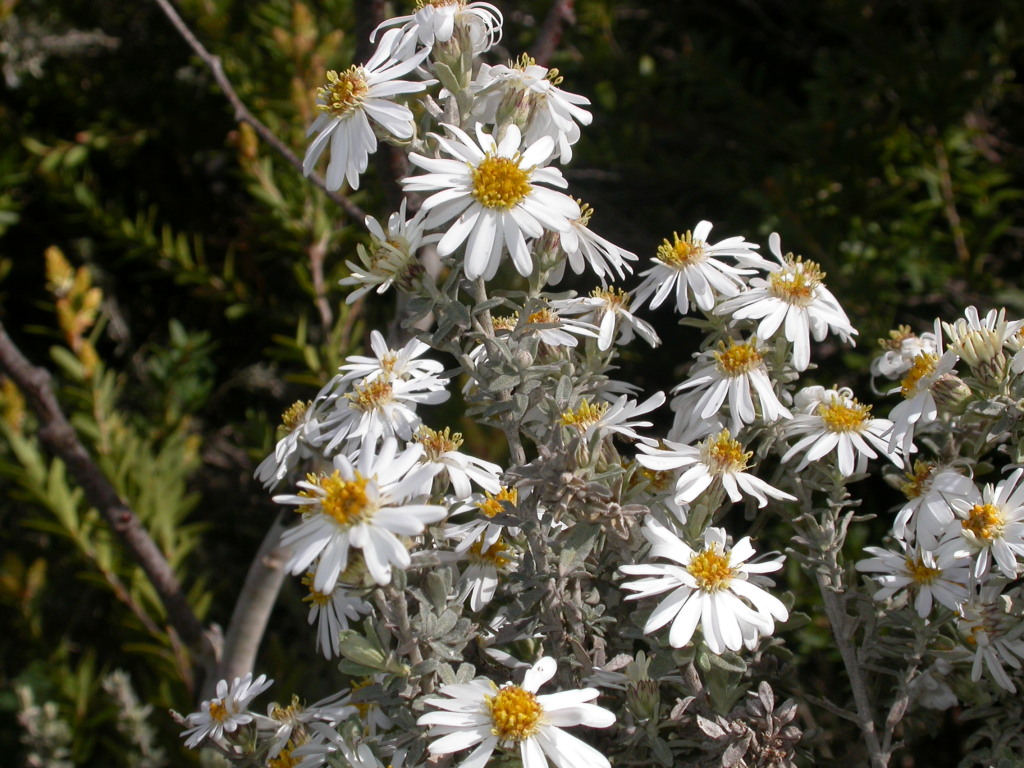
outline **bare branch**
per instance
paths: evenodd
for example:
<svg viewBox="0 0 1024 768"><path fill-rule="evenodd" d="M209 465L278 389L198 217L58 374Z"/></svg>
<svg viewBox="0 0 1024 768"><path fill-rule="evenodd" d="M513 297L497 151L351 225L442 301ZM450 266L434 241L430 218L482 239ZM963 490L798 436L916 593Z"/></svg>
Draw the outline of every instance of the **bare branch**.
<svg viewBox="0 0 1024 768"><path fill-rule="evenodd" d="M142 568L153 585L166 611L169 624L188 646L195 650L208 653L213 651L211 638L191 608L176 576L164 555L130 507L125 503L94 461L64 414L53 392L49 372L31 365L0 324L0 367L23 393L40 423L39 435L45 446L63 461L74 479L83 489L90 504L96 508L119 537L132 557Z"/></svg>
<svg viewBox="0 0 1024 768"><path fill-rule="evenodd" d="M210 53L195 36L187 25L168 0L154 0L195 53L210 69L218 85L234 109L236 120L249 124L261 138L302 174L303 161L279 138L248 109L238 95L224 71L220 58ZM361 222L365 217L366 213L346 196L328 189L323 178L312 172L309 177L312 182L323 191L350 216Z"/></svg>

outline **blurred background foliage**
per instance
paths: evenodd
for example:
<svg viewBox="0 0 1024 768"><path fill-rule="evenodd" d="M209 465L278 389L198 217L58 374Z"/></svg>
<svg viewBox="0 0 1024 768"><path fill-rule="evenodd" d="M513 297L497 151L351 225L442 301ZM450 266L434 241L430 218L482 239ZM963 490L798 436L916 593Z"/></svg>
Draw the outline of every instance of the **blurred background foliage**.
<svg viewBox="0 0 1024 768"><path fill-rule="evenodd" d="M359 349L369 328L386 326L393 311L393 296L346 305L338 281L364 230L239 123L207 71L153 3L110 0L0 0L0 318L30 359L56 373L60 400L109 478L138 513L179 573L200 619L223 624L274 509L251 472L273 444L278 415L292 400L309 397L345 356ZM576 17L550 65L561 69L567 89L590 96L595 117L566 173L572 189L595 207L594 230L648 258L661 240L708 217L721 237L739 233L763 243L777 229L785 247L819 261L862 337L856 350L827 349L820 383L858 383L846 370L865 371L876 339L899 322L923 329L934 315L1002 303L1020 315L1024 184L1024 104L1017 76L1024 43L1024 6L1016 0L821 0L797 4L788 0L576 0ZM18 392L5 381L0 391L0 752L11 765L161 766L188 762L173 722L145 707L192 709L197 669L164 629L161 607L148 583L38 439ZM356 53L368 3L343 0L183 0L177 5L201 41L218 56L247 106L301 156L314 93L326 69L347 67ZM314 697L320 676L295 584L289 583L272 621L260 670ZM531 48L551 1L502 2L507 28L498 61ZM673 384L671 365L649 366L640 351L630 359L629 374L651 388ZM354 202L386 219L386 190L373 166ZM814 623L802 634L805 653L828 642ZM663 335L677 333L663 311Z"/></svg>

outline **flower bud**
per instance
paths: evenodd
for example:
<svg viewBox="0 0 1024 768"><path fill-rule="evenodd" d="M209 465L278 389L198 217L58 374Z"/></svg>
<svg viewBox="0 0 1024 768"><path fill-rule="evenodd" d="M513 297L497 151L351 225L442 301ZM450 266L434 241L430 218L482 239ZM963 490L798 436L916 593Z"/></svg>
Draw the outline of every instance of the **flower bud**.
<svg viewBox="0 0 1024 768"><path fill-rule="evenodd" d="M962 412L967 402L973 395L971 389L964 381L954 374L943 374L936 380L931 389L937 406L945 412L954 413Z"/></svg>

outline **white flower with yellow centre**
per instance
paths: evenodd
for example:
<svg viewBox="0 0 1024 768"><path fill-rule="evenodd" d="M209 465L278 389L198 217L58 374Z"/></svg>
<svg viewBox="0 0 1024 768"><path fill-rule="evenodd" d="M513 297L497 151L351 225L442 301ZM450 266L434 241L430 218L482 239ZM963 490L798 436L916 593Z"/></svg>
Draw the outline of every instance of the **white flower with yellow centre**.
<svg viewBox="0 0 1024 768"><path fill-rule="evenodd" d="M460 595L462 600L469 599L471 609L476 612L482 610L495 596L501 577L513 570L516 564L516 554L502 538L498 538L492 545L485 546L482 538L472 543L469 548L464 550L463 555L469 563L461 577Z"/></svg>
<svg viewBox="0 0 1024 768"><path fill-rule="evenodd" d="M471 748L472 752L456 768L483 768L496 748L514 751L524 768L548 768L549 760L560 768L609 768L610 763L602 753L561 729L578 725L605 729L615 723L615 717L610 711L591 703L600 694L596 688L577 689L542 695L537 693L539 687L551 679L557 670L555 659L544 657L527 670L521 685L509 683L499 687L486 678L478 678L468 683L443 685L439 690L440 697L426 699L424 703L439 710L426 713L417 720L418 725L431 727L427 737L436 738L427 748L431 755L445 755Z"/></svg>
<svg viewBox="0 0 1024 768"><path fill-rule="evenodd" d="M857 332L834 296L823 284L824 274L816 263L790 254L783 256L778 233L772 233L769 240L770 250L779 263L763 262L769 273L766 278L753 278L749 289L723 302L714 309L716 314L730 316L733 321L759 320L756 335L763 340L772 339L780 329L793 347L792 365L798 371L806 370L810 362L810 337L822 342L830 330L845 342L853 344L852 338Z"/></svg>
<svg viewBox="0 0 1024 768"><path fill-rule="evenodd" d="M448 479L453 493L458 500L468 499L472 492L472 483L489 492L497 493L501 487L499 480L502 470L500 465L458 452L463 442L462 433L451 433L449 427L440 432L421 425L414 436L414 441L424 446L423 463L440 466L440 473Z"/></svg>
<svg viewBox="0 0 1024 768"><path fill-rule="evenodd" d="M884 352L871 363L871 376L883 376L890 379L899 378L910 369L916 356L922 353L935 353L939 345L937 333L925 332L919 336L913 333L908 326L900 326L897 330L889 332L889 338L878 340Z"/></svg>
<svg viewBox="0 0 1024 768"><path fill-rule="evenodd" d="M972 681L979 681L984 668L1001 688L1013 694L1018 692L1013 680L1002 666L1006 665L1016 672L1015 678L1019 679L1024 655L1024 626L1020 616L1020 592L1016 593L1016 600L1003 593L1001 584L983 585L961 607L957 626L969 651L974 655L971 676Z"/></svg>
<svg viewBox="0 0 1024 768"><path fill-rule="evenodd" d="M956 612L969 595L967 586L970 572L970 560L960 556L955 547L945 546L931 551L919 545L908 545L904 542L897 540L903 551L898 552L876 547L865 547L864 551L872 557L856 562L856 570L872 574L880 586L873 598L879 601L887 600L905 588L914 594L914 608L921 618L928 617L936 601L951 611Z"/></svg>
<svg viewBox="0 0 1024 768"><path fill-rule="evenodd" d="M731 237L714 244L708 243L707 239L713 225L707 221L700 221L692 232L688 231L682 235L675 233L671 242L665 239L651 262L655 265L640 274L645 278L634 292L634 301L638 307L650 297L652 309L659 306L674 293L676 307L680 314L688 314L692 300L700 310L711 310L719 298L736 296L745 284L746 276L755 274L756 270L744 266L761 266L766 263L755 251L758 246L748 242L741 236ZM726 257L737 260L742 266L736 266L721 260Z"/></svg>
<svg viewBox="0 0 1024 768"><path fill-rule="evenodd" d="M672 647L680 648L688 644L699 624L708 649L717 655L726 650L737 651L742 645L752 650L760 637L770 635L774 630L774 622L788 620L788 611L783 603L754 582L760 575L782 569L784 557L755 563L748 562L755 553L748 537L743 537L729 550L724 529L711 527L704 531L704 548L697 552L654 518L649 518L642 532L652 545L649 557L669 559L673 564L624 565L619 568L626 575L647 577L631 582L624 582L620 588L634 592L627 600L642 599L667 592L671 593L652 612L644 627L645 634L655 632L671 622L668 641Z"/></svg>
<svg viewBox="0 0 1024 768"><path fill-rule="evenodd" d="M598 327L598 348L603 351L610 349L613 343L620 345L628 344L633 340L635 333L639 335L653 347L657 347L661 343L656 331L650 324L634 315L630 310L631 296L617 286L594 288L588 297L552 301L552 305L563 315L578 315L594 326Z"/></svg>
<svg viewBox="0 0 1024 768"><path fill-rule="evenodd" d="M756 498L759 507L765 507L769 497L781 500L796 500L793 496L770 485L754 475L747 472L752 453L744 451L742 444L733 438L727 429L712 435L695 447L669 441L664 441L665 449L640 444L641 453L635 459L643 466L656 471L671 471L683 469L675 484L675 502L680 505L693 503L707 488L715 484L724 489L732 502L738 502L746 495Z"/></svg>
<svg viewBox="0 0 1024 768"><path fill-rule="evenodd" d="M382 38L379 49L383 54L393 58L404 59L412 55L417 47L424 45L428 53L436 44L448 44L461 27L474 55L485 52L501 39L503 18L498 8L488 2L467 2L463 0L416 0L416 9L413 14L395 17L382 22L371 35L371 42L381 30L401 25L400 30L392 30L393 36L386 35Z"/></svg>
<svg viewBox="0 0 1024 768"><path fill-rule="evenodd" d="M469 279L493 277L506 250L520 275L529 276L533 271L533 263L526 239L539 237L547 230L565 233L571 229L571 221L580 217L580 207L571 197L540 185L564 187L568 184L557 169L544 167L553 145L552 139L544 137L521 149L521 131L516 125L508 125L500 142L477 126L476 141L457 127L448 125L452 138L435 136L442 152L451 157L431 158L411 152L409 161L428 172L401 180L406 191L432 193L421 206L427 212L426 227L434 227L451 223L437 245L440 256L452 255L465 242L464 272Z"/></svg>
<svg viewBox="0 0 1024 768"><path fill-rule="evenodd" d="M185 746L189 748L195 748L208 738L223 745L225 736L232 734L241 727L252 722L255 716L247 710L253 699L272 685L273 681L261 675L254 680L250 672L243 677L234 679L230 686L226 680L220 680L217 684L215 698L201 702L199 710L186 716L189 728L180 735L186 739Z"/></svg>
<svg viewBox="0 0 1024 768"><path fill-rule="evenodd" d="M513 537L519 535L519 527L509 526L493 520L500 515L514 513L519 500L517 488L501 486L496 492L486 492L482 494L475 494L454 509L451 516L469 512L475 513L476 517L466 522L450 525L444 529L444 537L458 539L460 543L456 546L455 551L460 553L466 551L478 541L485 550L493 547L502 536Z"/></svg>
<svg viewBox="0 0 1024 768"><path fill-rule="evenodd" d="M954 369L958 359L954 350L947 350L939 357L938 350L934 353L922 352L915 357L911 366L897 388L890 393L899 392L905 399L890 411L890 420L894 423L889 439L890 450L899 445L905 457L913 451L913 439L917 428L935 420L939 414L935 394L949 388L948 384L958 382Z"/></svg>
<svg viewBox="0 0 1024 768"><path fill-rule="evenodd" d="M593 232L589 226L594 211L589 205L577 200L581 210L581 217L571 221L571 230L559 234L559 246L566 258L560 261L548 277L548 283L553 285L559 283L564 275L567 261L574 274L581 275L588 266L604 284L607 279L613 279L613 272L621 279L634 270L628 262L639 260L635 254L622 248Z"/></svg>
<svg viewBox="0 0 1024 768"><path fill-rule="evenodd" d="M437 377L445 369L440 361L420 357L432 348L417 339L411 339L400 349L394 350L389 347L383 335L378 330L372 330L370 336L370 344L373 357L358 355L348 356L344 365L340 366L339 371L343 372L340 383L345 384L361 379L370 380L381 378L388 380L397 380L413 378L433 381L433 386L443 390L445 380Z"/></svg>
<svg viewBox="0 0 1024 768"><path fill-rule="evenodd" d="M257 466L254 475L267 489L274 488L301 461L316 455L315 446L319 443L320 425L318 414L323 406L324 400L319 394L316 401L297 401L287 408L282 414L279 434L284 433L275 446L275 450Z"/></svg>
<svg viewBox="0 0 1024 768"><path fill-rule="evenodd" d="M427 51L399 64L390 60L382 46L364 66L354 65L342 72L331 71L327 72L327 83L318 90L316 107L320 113L307 131L307 136L317 134L307 149L303 163L303 172L308 176L329 143L332 153L325 177L327 189L338 190L346 179L352 189L358 189L360 175L367 169L369 154L377 150L377 140L371 120L385 133L399 140L410 140L414 134L413 114L409 108L394 101L395 96L424 91L428 83L397 79L415 69L425 58Z"/></svg>
<svg viewBox="0 0 1024 768"><path fill-rule="evenodd" d="M341 586L337 586L329 592L321 592L313 588L313 575L307 575L302 582L309 588L309 594L302 600L309 603L310 608L306 622L311 625L316 624L317 630L316 648L329 660L339 655L340 650L339 641L340 633L349 628L350 622L357 621L364 615L371 611L370 605L360 598L351 594Z"/></svg>
<svg viewBox="0 0 1024 768"><path fill-rule="evenodd" d="M355 464L342 454L334 458L334 471L328 475L311 475L299 484L299 494L274 496L275 503L298 506L303 518L298 525L285 531L281 545L291 548L293 553L286 567L295 575L305 573L315 563L312 588L323 594L331 593L348 564L351 549L361 550L367 569L376 583L383 585L390 582L392 566L407 568L410 563L409 551L400 537L413 537L422 533L427 524L441 520L447 514L444 507L418 502L429 493L431 480L439 468L419 463L424 448L414 444L399 452L395 440L389 437L381 446L379 454L367 448L361 451Z"/></svg>
<svg viewBox="0 0 1024 768"><path fill-rule="evenodd" d="M893 535L908 542L919 542L927 549L934 549L945 534L955 518L952 505L955 498L967 503L968 508L981 501L981 496L971 478L962 474L955 469L919 460L905 474L905 479L899 487L908 500L897 515L893 524Z"/></svg>
<svg viewBox="0 0 1024 768"><path fill-rule="evenodd" d="M802 455L797 471L835 451L837 458L836 464L840 473L845 476L865 472L868 458L878 458L876 450L902 468L904 463L897 448L891 448L887 436L892 427L890 420L871 417L871 407L858 402L848 387L837 390L825 390L811 413L796 413L785 427L785 434L799 438L781 458L785 462L798 455Z"/></svg>
<svg viewBox="0 0 1024 768"><path fill-rule="evenodd" d="M760 417L765 422L770 423L782 418L791 418L792 414L781 402L775 393L762 352L755 337L745 341L731 339L727 342L720 342L717 350L707 350L699 354L687 381L674 388L672 393L682 393L672 401L671 407L677 414L677 421L673 428L675 432L686 431L693 423L710 420L720 413L723 404L728 403L729 428L734 434ZM754 397L756 393L760 414L755 408Z"/></svg>
<svg viewBox="0 0 1024 768"><path fill-rule="evenodd" d="M636 432L637 428L652 426L652 422L635 418L650 412L661 406L665 401L664 393L658 392L642 403L622 395L612 402L595 402L585 397L573 407L562 413L560 417L560 425L575 431L588 441L595 435L603 436L617 434L628 440L654 445L655 440L641 436Z"/></svg>
<svg viewBox="0 0 1024 768"><path fill-rule="evenodd" d="M1018 558L1024 557L1024 486L1019 485L1024 469L1018 468L1005 480L994 486L987 484L982 490L981 499L976 501L960 498L951 499L951 504L960 524L959 533L967 547L962 553L975 556L975 576L980 579L989 572L993 558L1000 572L1008 579L1015 579L1019 572Z"/></svg>

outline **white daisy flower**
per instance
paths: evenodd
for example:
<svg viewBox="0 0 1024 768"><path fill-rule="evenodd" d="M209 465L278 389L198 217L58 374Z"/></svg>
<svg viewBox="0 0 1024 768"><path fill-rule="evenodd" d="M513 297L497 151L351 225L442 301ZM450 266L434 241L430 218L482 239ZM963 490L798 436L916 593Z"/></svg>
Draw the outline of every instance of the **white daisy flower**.
<svg viewBox="0 0 1024 768"><path fill-rule="evenodd" d="M567 92L557 87L563 81L557 69L549 69L536 63L534 59L524 56L511 66L482 64L471 87L476 94L474 113L481 123L496 124L504 122L509 116L525 126L524 140L530 144L543 137L549 137L554 140L553 154L557 154L561 165L572 160L572 147L580 137L580 126L590 125L593 118L583 107L591 103L586 97Z"/></svg>
<svg viewBox="0 0 1024 768"><path fill-rule="evenodd" d="M389 37L386 33L380 44L380 51L393 58L404 59L412 55L416 47L422 45L429 51L438 43L444 44L450 41L460 27L464 30L474 55L485 52L501 39L503 18L498 8L488 2L467 2L463 0L423 0L413 14L395 17L382 22L371 35L370 40L374 41L377 33L384 29L401 25L397 35Z"/></svg>
<svg viewBox="0 0 1024 768"><path fill-rule="evenodd" d="M339 638L341 632L349 628L350 622L357 621L372 610L370 605L360 598L351 594L341 586L336 586L328 593L317 591L313 586L313 578L312 573L303 578L303 584L309 588L309 595L302 599L310 604L310 608L307 619L308 624L317 626L316 648L328 660L339 655L340 651Z"/></svg>
<svg viewBox="0 0 1024 768"><path fill-rule="evenodd" d="M911 332L909 326L900 326L897 330L889 332L889 339L878 340L884 350L882 354L873 360L870 369L873 377L882 376L891 379L899 378L911 368L914 359L918 354L925 353L935 354L939 345L937 334L927 331L919 336Z"/></svg>
<svg viewBox="0 0 1024 768"><path fill-rule="evenodd" d="M981 502L981 496L971 478L962 474L955 469L923 461L915 461L913 469L905 474L906 480L899 486L908 499L893 522L893 536L910 542L919 541L925 549L934 549L955 518L952 505L954 499L962 500L970 506Z"/></svg>
<svg viewBox="0 0 1024 768"><path fill-rule="evenodd" d="M511 571L515 566L515 554L501 537L489 546L484 546L482 538L475 541L463 553L469 564L461 576L460 600L469 599L471 608L475 613L480 611L494 598L501 576Z"/></svg>
<svg viewBox="0 0 1024 768"><path fill-rule="evenodd" d="M455 552L464 552L479 541L484 550L493 547L500 538L506 535L512 537L519 535L519 528L507 526L493 521L499 514L507 512L504 503L514 508L518 503L519 496L516 488L502 486L496 493L475 494L454 509L451 513L453 517L464 512L475 512L478 516L467 522L447 526L443 532L445 537L458 539L460 543L455 548Z"/></svg>
<svg viewBox="0 0 1024 768"><path fill-rule="evenodd" d="M636 460L642 465L655 471L668 471L686 468L676 481L674 501L680 505L693 503L709 486L714 484L724 489L733 503L741 501L744 494L756 498L759 507L765 507L769 497L781 500L796 500L793 496L772 486L746 471L753 452L744 452L743 446L732 437L727 429L706 439L696 447L665 441L666 448L659 448L641 444Z"/></svg>
<svg viewBox="0 0 1024 768"><path fill-rule="evenodd" d="M374 357L356 355L347 357L344 365L340 366L339 370L345 372L340 380L341 385L357 380L374 380L378 378L389 380L415 378L430 380L437 389L445 388L445 380L438 377L445 367L437 360L419 358L432 348L417 339L410 339L400 351L390 349L382 334L374 329L370 335L370 344Z"/></svg>
<svg viewBox="0 0 1024 768"><path fill-rule="evenodd" d="M269 455L257 466L254 475L267 489L274 488L300 461L313 457L316 453L315 447L319 441L320 423L316 415L322 406L323 399L318 395L316 408L313 401L297 401L283 412L279 429L285 433L275 446L274 452Z"/></svg>
<svg viewBox="0 0 1024 768"><path fill-rule="evenodd" d="M579 345L578 336L594 338L599 334L597 328L591 324L571 317L563 317L564 308L542 305L524 317L517 312L509 316L492 316L492 326L496 333L517 331L536 334L540 341L549 347L566 347L573 348ZM481 344L470 353L470 357L479 365L484 360L481 356L486 354L485 345Z"/></svg>
<svg viewBox="0 0 1024 768"><path fill-rule="evenodd" d="M919 545L909 545L902 541L897 540L903 551L897 552L877 547L865 547L864 551L874 557L858 561L855 566L857 571L881 575L873 576L881 586L873 597L879 601L887 600L904 588L915 593L914 607L920 618L928 618L936 601L955 613L969 595L967 585L969 580L970 562L949 546L928 550Z"/></svg>
<svg viewBox="0 0 1024 768"><path fill-rule="evenodd" d="M552 306L563 315L580 315L598 329L598 348L603 351L610 349L613 343L620 345L628 344L634 339L634 333L638 334L653 347L660 345L660 340L653 326L633 314L630 310L630 295L621 289L613 286L593 289L589 296L577 298L553 301Z"/></svg>
<svg viewBox="0 0 1024 768"><path fill-rule="evenodd" d="M755 408L753 394L757 395L762 421L770 423L782 418L790 419L793 415L780 401L774 391L762 353L755 337L745 342L730 339L728 343L720 342L717 350L707 350L699 354L687 381L674 388L673 393L682 393L672 401L671 408L680 416L680 423L673 427L678 431L695 422L710 419L720 412L723 403L728 402L730 431L737 434L744 425L752 423L759 417Z"/></svg>
<svg viewBox="0 0 1024 768"><path fill-rule="evenodd" d="M973 597L961 606L958 628L974 656L971 677L972 681L979 681L984 667L999 686L1010 693L1017 693L1015 683L1002 666L1006 665L1018 672L1022 669L1021 661L1024 657L1024 623L1021 619L1019 605L1015 611L1011 598L1001 593L1001 585L987 585L981 587Z"/></svg>
<svg viewBox="0 0 1024 768"><path fill-rule="evenodd" d="M440 466L440 473L446 477L456 498L462 500L469 498L474 483L485 491L496 493L501 489L499 478L503 471L500 465L458 452L463 442L461 433L451 434L449 427L440 432L421 425L412 439L424 447L423 463Z"/></svg>
<svg viewBox="0 0 1024 768"><path fill-rule="evenodd" d="M203 701L198 711L187 715L187 721L190 727L180 735L186 739L184 746L195 749L207 738L222 744L226 734L231 734L244 725L251 723L255 716L247 710L252 700L271 686L273 681L261 675L254 680L250 672L243 677L234 679L230 686L226 680L220 680L216 687L216 697L210 700Z"/></svg>
<svg viewBox="0 0 1024 768"><path fill-rule="evenodd" d="M387 438L377 454L368 449L362 450L355 464L342 454L334 458L335 471L329 475L312 476L298 484L302 490L296 495L275 495L274 502L300 506L302 521L282 535L282 546L293 548L293 553L286 567L295 575L306 572L315 561L313 589L325 594L333 591L340 575L347 567L351 548L361 549L370 576L381 586L389 583L393 564L405 569L410 563L409 551L398 537L422 534L426 525L445 518L445 507L417 503L418 498L427 494L437 467L420 464L423 447L414 443L399 453L394 438Z"/></svg>
<svg viewBox="0 0 1024 768"><path fill-rule="evenodd" d="M898 449L892 449L886 436L892 428L892 421L870 417L871 406L859 403L847 387L837 390L825 390L812 413L796 413L785 426L785 435L800 437L782 457L783 463L802 453L797 471L832 453L836 453L838 470L844 476L865 472L868 458L877 458L876 449L898 466L904 467Z"/></svg>
<svg viewBox="0 0 1024 768"><path fill-rule="evenodd" d="M396 283L401 290L411 292L416 282L424 272L424 268L417 258L417 252L422 246L436 241L440 238L440 234L424 235L424 214L418 213L410 219L406 219L407 200L403 198L399 212L390 214L386 232L377 220L370 216L366 216L365 223L370 232L371 241L369 249L360 243L357 248L360 263L345 261L351 275L338 281L341 286L359 286L347 295L346 303L353 303L372 289L381 295Z"/></svg>
<svg viewBox="0 0 1024 768"><path fill-rule="evenodd" d="M905 400L892 408L889 419L894 423L888 444L893 451L899 443L905 456L914 451L913 440L916 428L933 421L938 417L938 408L935 396L937 390L945 395L944 389L957 382L954 370L957 360L955 352L947 349L940 358L936 353L922 353L917 355L900 386L890 392L900 392Z"/></svg>
<svg viewBox="0 0 1024 768"><path fill-rule="evenodd" d="M622 279L634 270L628 262L639 260L635 254L620 247L593 232L588 226L593 213L593 208L577 199L582 214L578 219L572 220L570 230L558 235L559 247L566 258L560 261L548 277L547 282L552 285L559 283L564 275L566 262L577 276L582 274L588 266L603 283L615 273Z"/></svg>
<svg viewBox="0 0 1024 768"><path fill-rule="evenodd" d="M357 695L361 690L384 683L387 676L383 673L378 673L374 675L351 681L349 690L339 695L338 702L353 707L358 713L359 719L363 726L363 735L369 736L388 731L393 727L394 722L383 710L379 705L379 698L369 691L365 694Z"/></svg>
<svg viewBox="0 0 1024 768"><path fill-rule="evenodd" d="M753 650L760 636L770 635L774 630L774 622L788 620L788 611L782 602L753 582L752 576L780 570L785 557L756 563L746 562L755 554L748 537L744 537L730 550L726 548L726 535L724 529L711 527L704 531L704 548L698 553L654 518L648 518L642 533L653 544L650 557L670 559L674 564L625 565L619 568L624 574L649 577L621 584L621 588L637 593L627 596L627 600L646 598L671 590L670 595L653 610L644 628L645 633L655 632L670 622L669 644L678 649L689 643L696 628L700 624L707 648L717 655L728 649L736 652L742 645Z"/></svg>
<svg viewBox="0 0 1024 768"><path fill-rule="evenodd" d="M745 276L755 274L756 270L735 266L720 260L724 257L732 258L747 266L767 264L755 251L758 246L747 242L740 236L731 237L712 245L706 241L713 225L707 221L701 221L692 232L688 231L682 236L675 232L672 243L665 239L658 249L656 258L651 259L654 266L640 274L646 279L633 292L637 307L651 297L650 308L657 308L674 292L677 311L684 315L689 312L691 299L703 311L711 310L718 298L736 296L745 284Z"/></svg>
<svg viewBox="0 0 1024 768"><path fill-rule="evenodd" d="M1024 556L1024 486L1019 485L1024 470L1019 468L997 486L986 484L978 504L964 498L953 498L950 503L960 521L960 535L969 548L962 553L976 556L974 577L981 578L988 573L993 559L1000 572L1008 579L1015 579L1019 573L1018 557Z"/></svg>
<svg viewBox="0 0 1024 768"><path fill-rule="evenodd" d="M428 50L399 64L390 60L383 45L365 65L354 65L341 73L332 70L327 73L327 84L318 89L317 108L321 113L307 130L307 136L317 134L307 149L303 163L303 171L307 176L330 143L331 157L325 177L327 189L338 190L346 179L352 189L358 189L360 175L367 169L369 154L377 150L377 140L370 119L384 132L400 140L410 140L414 134L413 114L408 107L393 102L396 95L422 92L428 84L398 79L415 69L427 55Z"/></svg>
<svg viewBox="0 0 1024 768"><path fill-rule="evenodd" d="M526 672L522 685L508 683L499 687L486 678L478 678L469 683L444 685L438 690L442 697L426 699L424 703L440 710L421 715L416 724L430 726L429 737L439 737L428 746L430 755L444 755L475 747L457 768L482 768L499 745L504 749L517 749L523 768L548 768L549 760L560 768L609 768L610 764L605 756L579 739L565 732L563 728L578 725L606 728L614 724L615 716L609 711L589 702L597 698L600 692L592 687L538 696L537 689L552 678L556 671L556 661L544 656Z"/></svg>
<svg viewBox="0 0 1024 768"><path fill-rule="evenodd" d="M329 764L339 764L354 768L385 768L366 742L352 744L335 728L319 722L310 723L311 738L309 742L301 745L292 750L291 757L300 759L295 768L316 768ZM330 760L335 756L341 757L341 762Z"/></svg>
<svg viewBox="0 0 1024 768"><path fill-rule="evenodd" d="M449 158L430 158L414 153L409 156L411 162L428 172L401 180L407 191L434 193L423 202L422 209L427 211L426 226L433 227L458 219L448 227L438 244L438 255L448 256L466 242L463 270L469 279L494 277L506 248L519 274L529 276L534 269L526 238L539 238L546 229L564 233L571 229L571 221L580 217L579 205L569 196L538 185L565 187L567 183L559 170L544 166L554 143L549 137L540 138L521 151L521 131L515 124L508 126L500 142L477 126L475 141L458 127L445 126L454 138L436 137L441 149Z"/></svg>
<svg viewBox="0 0 1024 768"><path fill-rule="evenodd" d="M652 426L652 422L646 420L638 421L636 417L650 412L661 406L665 401L665 393L658 392L642 403L623 395L612 402L600 402L592 403L590 399L584 398L574 407L562 413L560 417L560 424L564 427L575 429L587 442L595 435L617 434L626 439L648 444L655 444L655 440L643 437L636 432L637 428Z"/></svg>
<svg viewBox="0 0 1024 768"><path fill-rule="evenodd" d="M293 751L285 749L289 743L298 744L305 743L308 738L311 725L318 722L334 727L357 712L355 708L340 701L340 696L336 694L308 706L303 706L297 697L293 697L292 702L287 706L282 706L275 702L268 705L266 722L268 726L275 728L274 740L267 749L268 756L275 756L285 765L289 765L282 758L290 756Z"/></svg>
<svg viewBox="0 0 1024 768"><path fill-rule="evenodd" d="M777 233L772 233L769 240L770 250L778 261L778 265L765 261L764 265L769 271L767 278L752 278L749 289L723 302L715 308L715 314L731 316L732 321L758 320L757 336L763 340L772 339L782 327L786 339L793 345L793 366L798 371L806 370L810 362L810 337L822 342L830 330L847 343L853 344L852 338L857 332L834 296L823 284L824 274L816 263L790 254L782 256L780 239Z"/></svg>

